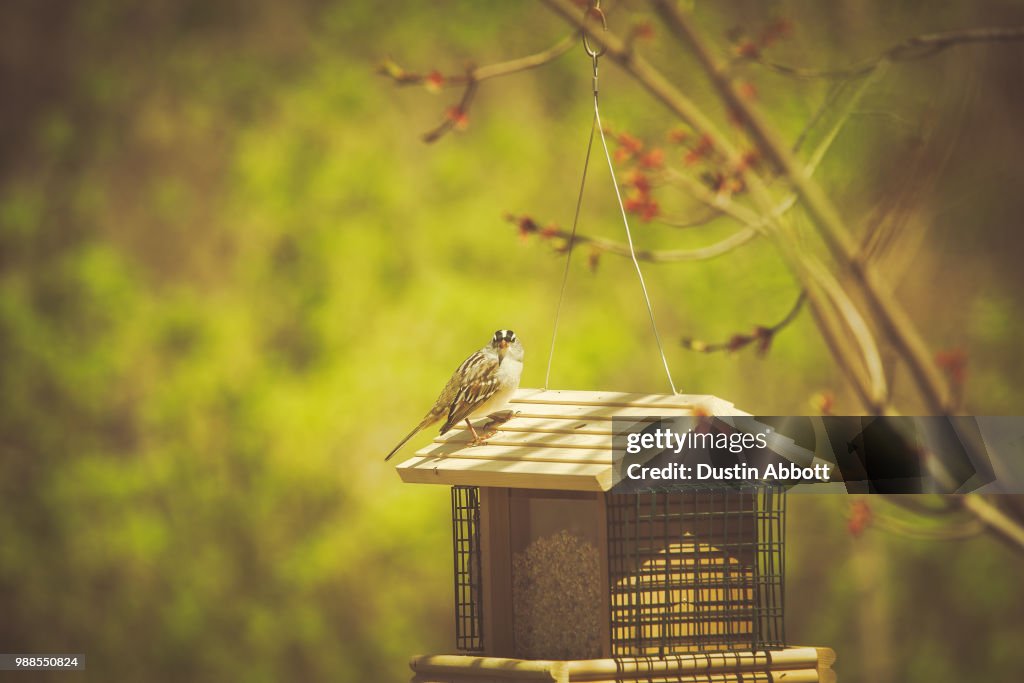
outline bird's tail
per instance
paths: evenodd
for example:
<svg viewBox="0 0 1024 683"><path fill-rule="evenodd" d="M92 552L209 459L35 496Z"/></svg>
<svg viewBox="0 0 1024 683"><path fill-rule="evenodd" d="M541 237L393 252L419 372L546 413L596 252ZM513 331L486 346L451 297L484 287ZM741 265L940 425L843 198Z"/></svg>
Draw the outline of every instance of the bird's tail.
<svg viewBox="0 0 1024 683"><path fill-rule="evenodd" d="M385 463L389 460L414 436L420 431L431 424L437 421L437 418L432 415L428 415L421 423L399 442L385 458Z"/></svg>

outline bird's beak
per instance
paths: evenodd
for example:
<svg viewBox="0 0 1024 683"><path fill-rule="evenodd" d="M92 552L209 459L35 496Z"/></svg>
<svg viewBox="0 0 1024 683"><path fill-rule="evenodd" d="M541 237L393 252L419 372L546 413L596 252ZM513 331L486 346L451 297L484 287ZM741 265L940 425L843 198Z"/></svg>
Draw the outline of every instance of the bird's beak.
<svg viewBox="0 0 1024 683"><path fill-rule="evenodd" d="M501 340L499 343L498 356L499 354L499 364L504 358L507 352L509 346L509 342L506 340Z"/></svg>

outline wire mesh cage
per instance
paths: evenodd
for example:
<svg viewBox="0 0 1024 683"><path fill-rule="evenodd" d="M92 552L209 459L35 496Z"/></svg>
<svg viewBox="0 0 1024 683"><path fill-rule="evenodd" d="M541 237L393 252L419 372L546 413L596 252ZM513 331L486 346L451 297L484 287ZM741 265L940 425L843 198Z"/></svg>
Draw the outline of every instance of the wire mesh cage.
<svg viewBox="0 0 1024 683"><path fill-rule="evenodd" d="M737 487L697 487L607 495L608 549L610 604L610 643L612 656L662 656L694 652L778 649L784 647L784 573L785 493L772 484Z"/></svg>
<svg viewBox="0 0 1024 683"><path fill-rule="evenodd" d="M456 647L461 651L478 652L483 650L483 610L481 592L480 500L478 487L470 486L453 486L451 490L455 579L455 615Z"/></svg>
<svg viewBox="0 0 1024 683"><path fill-rule="evenodd" d="M612 658L657 657L695 653L784 649L785 492L781 486L767 484L693 487L622 493L595 494L576 512L605 520L602 540L593 551L600 568L589 574L575 576L575 582L585 581L590 592L580 592L606 626L600 653ZM492 624L523 619L525 592L515 590L515 581L491 587L491 601L498 599L501 605L485 605L482 578L487 570L493 585L496 557L484 558L481 550L502 545L493 539L482 545L481 490L473 486L452 486L456 646L460 651L494 653L495 644L484 641L484 607L494 608ZM510 536L526 538L539 521L523 513L504 517ZM588 647L558 658L587 659L602 655ZM511 628L513 643L510 653L524 652L521 629ZM555 610L549 617L564 621L560 629L578 628L578 622ZM568 527L572 516L563 510L557 518ZM515 577L514 565L503 575ZM494 590L508 595L496 599Z"/></svg>

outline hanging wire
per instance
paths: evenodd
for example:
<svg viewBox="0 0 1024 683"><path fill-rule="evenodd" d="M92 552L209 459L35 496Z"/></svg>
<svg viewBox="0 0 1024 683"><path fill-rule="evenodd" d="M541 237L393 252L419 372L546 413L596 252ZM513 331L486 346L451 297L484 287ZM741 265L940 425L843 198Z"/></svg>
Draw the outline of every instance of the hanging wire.
<svg viewBox="0 0 1024 683"><path fill-rule="evenodd" d="M592 126L589 135L580 188L575 210L571 233L568 244L566 260L555 315L544 386L545 391L549 388L550 375L555 347L560 316L570 268L572 253L574 247L587 173L595 133L598 123L596 115L592 119Z"/></svg>
<svg viewBox="0 0 1024 683"><path fill-rule="evenodd" d="M576 206L572 228L567 249L566 265L564 271L557 305L544 387L548 389L560 315L565 292L576 235L595 131L599 132L605 155L623 222L632 262L638 277L663 366L673 395L678 394L669 367L664 348L656 323L653 308L636 254L627 216L606 138L600 118L598 95L598 60L606 52L606 45L596 50L591 46L586 30L583 35L583 48L592 61L594 114L587 147L579 193ZM607 30L606 18L600 7L600 0L597 0L593 6L585 11L584 18L595 17L601 21L602 30Z"/></svg>

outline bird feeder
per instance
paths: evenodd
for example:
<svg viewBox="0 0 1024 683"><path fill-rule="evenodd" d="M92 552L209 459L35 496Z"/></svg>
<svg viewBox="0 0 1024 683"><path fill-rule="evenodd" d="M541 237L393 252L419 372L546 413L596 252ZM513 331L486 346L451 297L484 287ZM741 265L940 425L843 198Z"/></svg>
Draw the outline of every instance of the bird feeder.
<svg viewBox="0 0 1024 683"><path fill-rule="evenodd" d="M679 483L621 493L613 489L613 417L641 422L659 417L741 414L728 402L709 396L665 395L520 389L507 407L516 412L484 445L471 446L469 430L451 431L396 467L403 481L451 486L454 558L456 653L413 657L413 681L437 683L527 679L561 681L833 681L831 649L787 646L784 631L785 492L774 484L718 485Z"/></svg>

